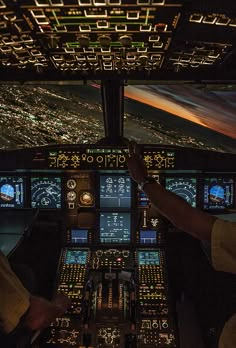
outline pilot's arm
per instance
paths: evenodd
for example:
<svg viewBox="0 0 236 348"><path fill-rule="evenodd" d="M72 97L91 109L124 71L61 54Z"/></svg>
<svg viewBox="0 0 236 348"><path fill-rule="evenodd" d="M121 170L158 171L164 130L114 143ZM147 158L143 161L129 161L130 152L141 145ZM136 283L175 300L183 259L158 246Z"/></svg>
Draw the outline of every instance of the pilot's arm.
<svg viewBox="0 0 236 348"><path fill-rule="evenodd" d="M69 306L69 300L64 296L59 296L52 302L36 296L32 296L23 285L11 268L6 257L0 252L0 330L7 334L11 332L19 325L30 330L35 330L42 329L50 325L51 322L58 316L62 315Z"/></svg>
<svg viewBox="0 0 236 348"><path fill-rule="evenodd" d="M183 199L175 194L167 190L154 180L150 180L150 183L145 184L143 188L144 191L152 203L160 213L170 220L177 228L190 234L198 239L211 241L212 261L214 268L219 271L229 272L236 274L236 222L231 222L216 218L216 217L192 207ZM147 175L146 169L140 158L136 158L135 155L131 155L127 160L130 174L137 183L145 182Z"/></svg>
<svg viewBox="0 0 236 348"><path fill-rule="evenodd" d="M173 193L167 190L154 180L147 180L148 176L147 169L139 154L139 150L138 145L130 143L129 148L129 155L126 155L127 164L132 178L138 183L144 182L143 190L146 194L152 203L160 213L171 221L173 225L199 239L211 241L212 255L212 261L213 265L216 270L234 273L236 274L236 222L229 222L216 218L216 217L192 207L185 200Z"/></svg>
<svg viewBox="0 0 236 348"><path fill-rule="evenodd" d="M148 180L148 176L147 169L139 153L139 148L137 144L130 143L129 148L129 155L126 155L126 159L130 174L134 181L139 184L144 182L143 190L146 194L152 203L160 213L173 223L174 226L186 232L199 239L211 241L211 234L213 226L217 218L215 217L192 207L183 199L175 194L167 190L154 180Z"/></svg>
<svg viewBox="0 0 236 348"><path fill-rule="evenodd" d="M215 269L219 271L229 272L236 274L236 222L230 222L219 219L190 206L185 200L164 188L154 180L148 180L148 175L146 167L140 156L139 151L136 144L129 144L129 155L125 155L130 174L134 181L140 184L141 182L146 183L142 188L152 203L161 214L167 218L178 228L186 232L199 239L211 241L211 247L212 263ZM219 348L231 348L236 347L236 314L234 314L226 323L222 331L219 341Z"/></svg>

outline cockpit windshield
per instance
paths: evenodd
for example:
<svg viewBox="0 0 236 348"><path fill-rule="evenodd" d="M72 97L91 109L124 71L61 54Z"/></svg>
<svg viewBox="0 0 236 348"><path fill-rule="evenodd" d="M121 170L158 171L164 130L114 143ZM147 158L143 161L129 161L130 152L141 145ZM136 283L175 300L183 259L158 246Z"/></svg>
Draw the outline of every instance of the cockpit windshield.
<svg viewBox="0 0 236 348"><path fill-rule="evenodd" d="M140 143L182 146L224 152L236 153L236 92L233 87L228 85L176 84L159 85L155 84L129 84L124 89L124 136ZM103 106L101 95L101 87L99 82L91 82L83 85L27 85L22 86L0 85L0 108L1 112L0 131L0 148L6 150L54 144L93 144L104 137Z"/></svg>
<svg viewBox="0 0 236 348"><path fill-rule="evenodd" d="M104 136L104 132L100 90L94 86L61 86L57 85L27 86L22 86L0 85L0 108L1 112L0 131L0 149L15 149L53 144L80 144L95 143Z"/></svg>
<svg viewBox="0 0 236 348"><path fill-rule="evenodd" d="M236 91L231 90L230 86L216 85L212 86L175 84L176 85L130 85L125 88L125 117L126 125L124 128L125 136L132 138L138 142L151 143L157 143L167 145L173 145L218 151L232 152L236 152L236 121L235 117L236 107Z"/></svg>

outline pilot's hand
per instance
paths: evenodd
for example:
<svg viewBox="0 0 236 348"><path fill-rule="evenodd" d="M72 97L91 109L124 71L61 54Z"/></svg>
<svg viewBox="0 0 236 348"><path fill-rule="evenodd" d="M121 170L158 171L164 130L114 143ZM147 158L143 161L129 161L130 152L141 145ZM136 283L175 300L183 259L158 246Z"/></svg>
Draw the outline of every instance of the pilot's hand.
<svg viewBox="0 0 236 348"><path fill-rule="evenodd" d="M125 155L127 164L130 174L130 175L134 181L138 183L143 182L148 175L147 169L143 160L141 156L140 150L140 146L137 143L133 142L129 142L128 145L129 152L128 154L126 153Z"/></svg>
<svg viewBox="0 0 236 348"><path fill-rule="evenodd" d="M59 294L58 294L52 299L52 303L56 305L61 308L64 312L71 306L71 300L65 295L61 293Z"/></svg>
<svg viewBox="0 0 236 348"><path fill-rule="evenodd" d="M22 324L28 329L33 331L36 330L40 330L45 328L49 326L55 319L63 314L71 305L71 301L64 295L60 294L55 297L52 301L49 301L40 297L34 296L30 296L30 304L29 308L24 317Z"/></svg>

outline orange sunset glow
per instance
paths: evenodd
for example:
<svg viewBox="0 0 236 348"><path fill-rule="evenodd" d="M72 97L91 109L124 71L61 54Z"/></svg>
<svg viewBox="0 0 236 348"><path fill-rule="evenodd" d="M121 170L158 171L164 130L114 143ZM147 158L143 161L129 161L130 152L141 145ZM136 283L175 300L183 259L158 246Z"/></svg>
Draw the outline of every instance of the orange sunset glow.
<svg viewBox="0 0 236 348"><path fill-rule="evenodd" d="M127 87L125 90L125 96L154 107L170 113L177 116L184 118L190 121L194 122L203 126L205 126L195 115L176 103L169 101L161 96L157 95L155 98L147 92L144 91L140 92L140 90L134 87Z"/></svg>
<svg viewBox="0 0 236 348"><path fill-rule="evenodd" d="M191 88L179 86L157 86L159 87L151 86L141 86L129 86L125 88L125 96L169 113L221 133L230 137L236 139L236 117L235 106L234 108L219 96L212 93L206 93L203 91ZM236 93L235 95L235 103L236 101Z"/></svg>

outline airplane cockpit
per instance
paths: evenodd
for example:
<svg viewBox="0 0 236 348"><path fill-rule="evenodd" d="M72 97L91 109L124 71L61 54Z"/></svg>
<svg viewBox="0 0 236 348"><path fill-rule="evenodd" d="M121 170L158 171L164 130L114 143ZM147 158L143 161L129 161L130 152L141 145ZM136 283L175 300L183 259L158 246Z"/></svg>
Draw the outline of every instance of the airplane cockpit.
<svg viewBox="0 0 236 348"><path fill-rule="evenodd" d="M175 0L17 0L0 0L0 249L12 264L23 264L33 270L36 282L34 293L49 300L61 292L71 299L71 307L48 328L31 336L25 347L40 348L217 348L220 334L225 322L236 312L236 279L234 274L214 271L211 258L211 242L198 240L178 229L158 212L142 189L131 178L126 162L128 139L139 143L142 158L151 177L168 190L181 197L193 207L229 221L236 221L236 136L235 101L236 61L235 56L236 6L234 2Z"/></svg>

